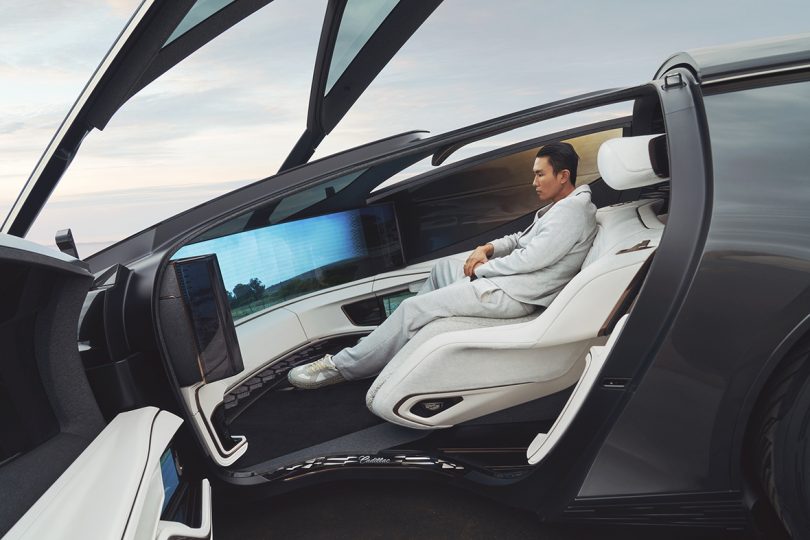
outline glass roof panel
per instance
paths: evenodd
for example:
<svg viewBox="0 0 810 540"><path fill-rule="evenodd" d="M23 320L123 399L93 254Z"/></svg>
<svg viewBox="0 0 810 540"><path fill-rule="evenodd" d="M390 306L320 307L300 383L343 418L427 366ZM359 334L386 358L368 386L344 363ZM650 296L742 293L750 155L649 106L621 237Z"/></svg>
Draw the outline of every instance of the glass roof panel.
<svg viewBox="0 0 810 540"><path fill-rule="evenodd" d="M181 22L175 29L164 45L164 47L202 22L234 1L235 0L197 0Z"/></svg>
<svg viewBox="0 0 810 540"><path fill-rule="evenodd" d="M399 2L399 0L348 0L342 16L329 70L325 93L329 93L336 82L372 35Z"/></svg>

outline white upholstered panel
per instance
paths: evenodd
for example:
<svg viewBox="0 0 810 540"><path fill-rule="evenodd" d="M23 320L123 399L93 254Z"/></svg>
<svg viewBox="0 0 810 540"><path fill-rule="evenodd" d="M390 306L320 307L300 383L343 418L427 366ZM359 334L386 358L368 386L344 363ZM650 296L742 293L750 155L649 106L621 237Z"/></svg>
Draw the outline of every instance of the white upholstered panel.
<svg viewBox="0 0 810 540"><path fill-rule="evenodd" d="M160 474L160 458L182 422L179 417L151 406L118 414L3 538L10 539L37 539L113 538L126 540L137 537L154 538L163 499L162 478Z"/></svg>
<svg viewBox="0 0 810 540"><path fill-rule="evenodd" d="M629 316L625 314L618 322L606 344L602 346L592 346L585 360L585 369L559 416L547 433L539 433L532 442L527 450L527 459L530 464L538 463L545 457L564 434L578 413L587 396L599 378L603 366L611 349L617 340Z"/></svg>
<svg viewBox="0 0 810 540"><path fill-rule="evenodd" d="M634 245L645 239L652 239L651 244L656 245L664 226L655 217L655 212L662 207L663 202L658 199L647 199L618 204L600 209L596 214L597 228L597 234L593 244L583 264L584 269L600 257ZM661 229L651 238L650 228Z"/></svg>

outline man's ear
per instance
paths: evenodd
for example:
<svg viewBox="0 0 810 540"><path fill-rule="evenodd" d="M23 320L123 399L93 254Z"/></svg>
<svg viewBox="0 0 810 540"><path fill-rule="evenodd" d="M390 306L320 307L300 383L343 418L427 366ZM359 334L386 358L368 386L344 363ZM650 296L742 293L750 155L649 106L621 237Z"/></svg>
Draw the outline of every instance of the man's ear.
<svg viewBox="0 0 810 540"><path fill-rule="evenodd" d="M564 169L559 173L562 175L563 179L564 180L560 183L570 182L570 170L566 169Z"/></svg>

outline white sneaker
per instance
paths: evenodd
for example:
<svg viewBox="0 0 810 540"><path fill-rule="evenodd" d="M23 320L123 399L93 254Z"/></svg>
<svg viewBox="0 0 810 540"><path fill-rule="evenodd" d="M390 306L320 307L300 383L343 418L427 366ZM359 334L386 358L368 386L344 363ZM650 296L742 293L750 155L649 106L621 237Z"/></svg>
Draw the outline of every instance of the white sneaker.
<svg viewBox="0 0 810 540"><path fill-rule="evenodd" d="M340 374L332 360L332 355L326 354L323 358L316 361L293 368L288 373L288 380L294 387L305 389L314 389L345 381L344 377Z"/></svg>

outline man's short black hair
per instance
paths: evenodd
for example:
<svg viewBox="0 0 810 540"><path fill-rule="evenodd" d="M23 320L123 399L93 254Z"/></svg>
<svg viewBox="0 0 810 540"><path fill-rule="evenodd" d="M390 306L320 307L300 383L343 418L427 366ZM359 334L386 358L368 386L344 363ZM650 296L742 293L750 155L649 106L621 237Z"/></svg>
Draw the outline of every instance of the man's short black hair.
<svg viewBox="0 0 810 540"><path fill-rule="evenodd" d="M541 147L536 156L538 158L546 156L555 174L565 169L569 170L570 174L569 180L574 187L576 184L577 169L579 157L571 144L563 142L554 142Z"/></svg>

